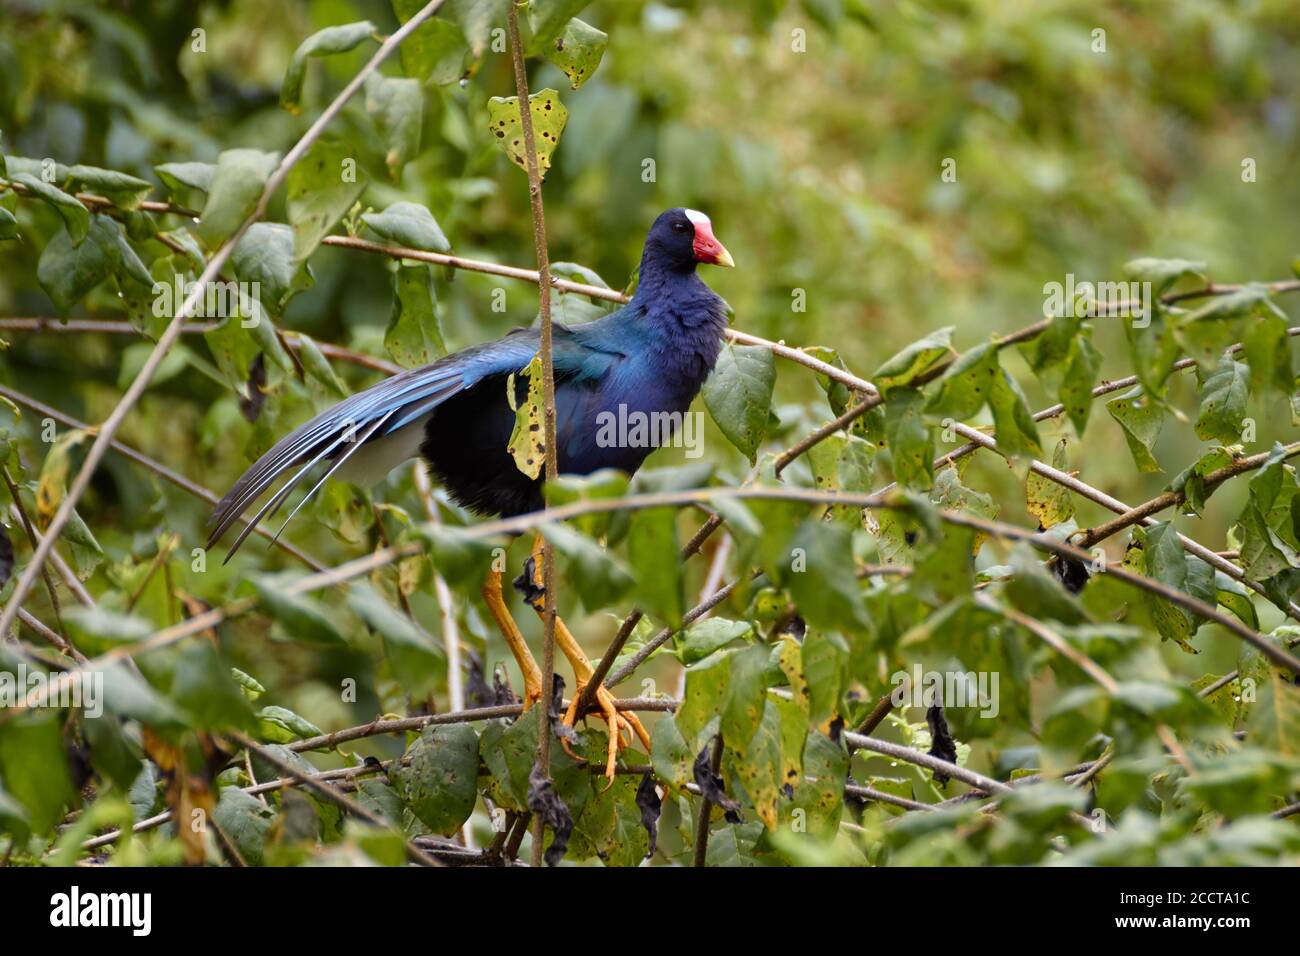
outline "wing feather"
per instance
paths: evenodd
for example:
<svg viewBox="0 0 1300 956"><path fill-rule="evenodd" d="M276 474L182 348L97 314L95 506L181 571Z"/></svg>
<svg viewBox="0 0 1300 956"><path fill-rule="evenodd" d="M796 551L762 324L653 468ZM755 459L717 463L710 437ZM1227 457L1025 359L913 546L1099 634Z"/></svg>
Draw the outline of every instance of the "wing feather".
<svg viewBox="0 0 1300 956"><path fill-rule="evenodd" d="M212 547L241 515L294 466L304 465L262 508L229 549L232 555L259 521L275 512L312 467L334 454L349 437L363 436L334 463L327 476L368 441L386 436L417 421L452 396L490 376L516 371L527 365L538 347L536 330L521 330L500 340L450 355L428 366L400 373L348 398L296 428L265 453L240 478L213 510L208 547Z"/></svg>

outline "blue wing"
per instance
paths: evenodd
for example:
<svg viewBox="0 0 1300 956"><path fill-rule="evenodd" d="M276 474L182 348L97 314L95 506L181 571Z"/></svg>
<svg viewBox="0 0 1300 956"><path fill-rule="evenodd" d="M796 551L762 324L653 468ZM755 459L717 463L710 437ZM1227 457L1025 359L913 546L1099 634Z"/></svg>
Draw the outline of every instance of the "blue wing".
<svg viewBox="0 0 1300 956"><path fill-rule="evenodd" d="M314 466L327 459L332 465L299 505L300 509L328 477L355 455L367 442L386 437L421 420L447 399L489 378L517 372L527 366L537 351L539 336L537 329L520 329L499 340L449 355L430 365L400 373L350 397L293 430L250 467L214 509L208 547L212 547L231 525L285 473L298 467L292 478L265 503L231 546L227 562L259 521L275 512Z"/></svg>

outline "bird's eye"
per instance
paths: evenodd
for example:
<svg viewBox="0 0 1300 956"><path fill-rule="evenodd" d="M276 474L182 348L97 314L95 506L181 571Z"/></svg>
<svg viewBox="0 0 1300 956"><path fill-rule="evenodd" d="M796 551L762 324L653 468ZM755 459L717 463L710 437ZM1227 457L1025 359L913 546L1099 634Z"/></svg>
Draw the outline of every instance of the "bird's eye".
<svg viewBox="0 0 1300 956"><path fill-rule="evenodd" d="M688 226L684 223L678 222L673 225L673 230L680 233L684 233L688 231Z"/></svg>

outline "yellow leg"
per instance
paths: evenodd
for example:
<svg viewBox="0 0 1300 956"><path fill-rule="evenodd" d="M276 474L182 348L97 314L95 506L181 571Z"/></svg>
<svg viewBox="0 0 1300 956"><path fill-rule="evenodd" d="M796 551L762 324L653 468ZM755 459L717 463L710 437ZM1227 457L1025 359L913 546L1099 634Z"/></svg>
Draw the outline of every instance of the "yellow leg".
<svg viewBox="0 0 1300 956"><path fill-rule="evenodd" d="M524 684L523 707L525 711L542 699L542 683L541 672L505 602L502 590L502 572L492 569L484 584L482 593L488 609L507 643L523 674Z"/></svg>
<svg viewBox="0 0 1300 956"><path fill-rule="evenodd" d="M612 695L602 686L597 690L595 701L610 729L605 776L612 781L615 773L618 751L629 745L624 743L623 734L628 731L635 733L649 754L651 748L649 735L637 716L630 712L620 713L615 709ZM572 727L577 721L576 706L584 688L594 676L594 670L588 658L561 618L557 615L555 625L556 644L570 662L574 672L576 686L569 709L564 717L564 723ZM532 549L533 594L528 602L539 615L544 615L545 609L542 585L542 560L543 538L540 534L535 537ZM563 741L566 751L572 755L568 742Z"/></svg>

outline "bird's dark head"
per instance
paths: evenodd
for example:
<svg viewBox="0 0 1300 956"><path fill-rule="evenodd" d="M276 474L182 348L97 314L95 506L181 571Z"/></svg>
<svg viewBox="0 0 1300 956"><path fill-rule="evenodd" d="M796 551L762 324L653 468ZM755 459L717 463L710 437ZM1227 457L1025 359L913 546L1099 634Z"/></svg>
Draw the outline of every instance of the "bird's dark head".
<svg viewBox="0 0 1300 956"><path fill-rule="evenodd" d="M698 263L707 263L733 268L734 262L730 254L714 236L709 218L702 213L689 209L675 208L662 213L655 221L649 231L645 246L645 258L670 271L692 272Z"/></svg>

